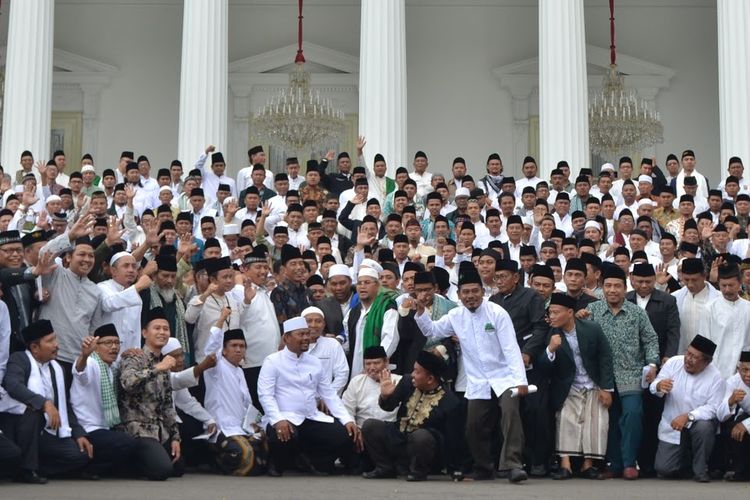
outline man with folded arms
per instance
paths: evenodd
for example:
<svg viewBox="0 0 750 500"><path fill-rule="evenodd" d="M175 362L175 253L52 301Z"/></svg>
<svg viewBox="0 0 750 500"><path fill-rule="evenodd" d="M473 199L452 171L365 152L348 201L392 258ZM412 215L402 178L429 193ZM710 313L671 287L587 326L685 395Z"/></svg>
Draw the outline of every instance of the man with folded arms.
<svg viewBox="0 0 750 500"><path fill-rule="evenodd" d="M708 460L713 448L718 424L716 409L722 402L726 384L719 371L712 363L717 344L699 334L692 341L683 356L675 356L665 363L655 380L650 384L650 391L657 396L666 397L664 408L659 426L659 443L655 460L655 469L660 477L669 478L680 474L683 463L691 458L692 462L693 479L698 482L709 482Z"/></svg>

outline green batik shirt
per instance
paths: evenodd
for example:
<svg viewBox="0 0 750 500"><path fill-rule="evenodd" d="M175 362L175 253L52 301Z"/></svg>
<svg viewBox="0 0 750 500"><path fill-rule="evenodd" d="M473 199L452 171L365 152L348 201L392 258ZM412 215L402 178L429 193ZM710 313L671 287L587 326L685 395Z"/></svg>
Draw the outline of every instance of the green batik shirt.
<svg viewBox="0 0 750 500"><path fill-rule="evenodd" d="M587 308L592 314L590 319L598 323L601 327L611 346L614 372L616 387L619 394L640 392L643 367L651 363L657 364L659 360L658 338L645 311L637 305L626 300L618 314L614 315L605 300L590 303Z"/></svg>

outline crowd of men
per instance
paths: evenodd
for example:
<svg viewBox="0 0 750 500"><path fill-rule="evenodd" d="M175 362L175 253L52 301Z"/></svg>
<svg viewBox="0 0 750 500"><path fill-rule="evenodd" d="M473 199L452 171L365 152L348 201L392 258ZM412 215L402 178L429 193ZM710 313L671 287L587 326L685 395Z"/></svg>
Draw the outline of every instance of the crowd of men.
<svg viewBox="0 0 750 500"><path fill-rule="evenodd" d="M562 162L543 180L533 157L525 157L518 180L506 175L499 154L490 154L483 169L454 158L449 177L431 172L427 154L416 152L411 170L400 166L391 179L383 155L364 156L365 138L358 138L356 157L332 151L302 167L296 157L272 174L261 146L248 150L248 165L231 178L222 154L209 144L187 170L178 159L154 172L148 158L124 150L115 168L98 168L89 154L73 167L60 150L46 163L24 151L15 178L5 174L0 185L0 473L22 483L43 484L51 477L142 477L161 481L200 467L231 475L358 474L368 479L403 477L412 482L442 473L457 481L505 478L514 483L536 477L634 480L643 477L750 480L750 189L740 157L730 159L726 178L714 189L698 170L694 151L668 156L662 168L649 158L602 165L599 172Z"/></svg>

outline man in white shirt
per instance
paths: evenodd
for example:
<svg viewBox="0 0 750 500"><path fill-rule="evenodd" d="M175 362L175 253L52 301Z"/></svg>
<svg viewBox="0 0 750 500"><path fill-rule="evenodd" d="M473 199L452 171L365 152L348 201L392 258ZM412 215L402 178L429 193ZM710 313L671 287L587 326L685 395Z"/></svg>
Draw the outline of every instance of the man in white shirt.
<svg viewBox="0 0 750 500"><path fill-rule="evenodd" d="M530 156L526 156L523 161L522 168L523 177L516 182L516 186L517 192L522 193L525 187L530 187L536 189L537 184L543 180L537 176L538 167L534 158Z"/></svg>
<svg viewBox="0 0 750 500"><path fill-rule="evenodd" d="M325 374L331 381L331 386L337 394L341 394L349 379L349 367L344 350L340 342L333 338L323 336L326 323L323 311L316 307L312 306L303 310L300 315L306 320L311 334L310 346L308 352L319 359L322 363Z"/></svg>
<svg viewBox="0 0 750 500"><path fill-rule="evenodd" d="M741 352L750 346L750 302L740 298L741 280L739 267L735 264L726 264L719 267L718 272L718 278L721 295L707 306L708 326L706 336L718 345L714 361L714 364L724 378L729 378L735 373L737 360Z"/></svg>
<svg viewBox="0 0 750 500"><path fill-rule="evenodd" d="M204 154L203 152L193 166L200 171L202 176L202 186L208 197L213 203L217 198L217 192L220 184L227 184L230 188L231 197L238 197L238 191L234 179L225 175L226 165L222 152L215 152L215 146L210 145L206 147ZM211 154L211 161L210 170L205 169L205 164L209 154Z"/></svg>
<svg viewBox="0 0 750 500"><path fill-rule="evenodd" d="M245 308L240 317L239 327L246 333L245 338L247 348L242 366L247 384L254 406L260 408L258 397L257 385L262 363L267 356L277 351L281 336L274 306L270 298L270 293L267 288L269 272L268 255L266 247L262 245L254 247L253 252L245 256L242 269L244 274L244 285L237 284L230 293L238 302L245 301Z"/></svg>
<svg viewBox="0 0 750 500"><path fill-rule="evenodd" d="M696 258L685 258L680 266L683 287L671 294L676 298L680 319L680 340L677 352L684 352L696 334L708 331L708 304L722 295L706 280L706 275L702 259Z"/></svg>
<svg viewBox="0 0 750 500"><path fill-rule="evenodd" d="M401 307L416 309L415 320L425 337L445 337L458 336L462 349L462 358L468 380L465 396L469 401L466 434L469 448L474 459L475 469L473 476L475 480L486 480L495 478L495 470L491 457L492 442L491 437L498 418L498 409L501 413L500 424L503 436L500 470L508 472L508 480L515 483L528 479L522 467L523 431L519 410L519 398L511 396L514 391L521 397L529 393L523 360L510 316L502 307L485 299L481 278L472 263L464 261L459 266L459 296L463 304L436 321L432 321L429 314L425 314L426 304L408 298L402 302Z"/></svg>
<svg viewBox="0 0 750 500"><path fill-rule="evenodd" d="M650 385L651 394L666 398L664 409L659 426L659 443L655 460L655 468L660 477L668 478L677 475L681 470L685 458L685 453L691 452L693 479L698 482L709 482L708 460L713 448L717 426L716 408L721 402L725 389L725 382L718 370L711 362L717 345L702 335L695 335L684 356L674 356L664 365L654 381Z"/></svg>
<svg viewBox="0 0 750 500"><path fill-rule="evenodd" d="M413 163L414 171L408 175L417 183L417 195L422 198L434 190L431 183L433 174L427 171L429 164L426 154L422 151L418 151L416 152Z"/></svg>
<svg viewBox="0 0 750 500"><path fill-rule="evenodd" d="M112 366L119 356L121 343L115 325L108 323L96 329L93 336L85 337L82 343L81 352L74 365L72 386L70 390L71 404L80 424L87 433L87 437L96 451L90 472L99 475L111 470L116 470L130 461L137 442L131 435L114 429L121 421L117 403L115 373Z"/></svg>
<svg viewBox="0 0 750 500"><path fill-rule="evenodd" d="M724 396L716 411L718 419L723 422L722 427L722 435L725 449L731 454L731 464L730 471L725 475L725 479L732 481L746 481L750 479L750 435L750 350L745 350L741 353L737 367L737 373L728 379Z"/></svg>
<svg viewBox="0 0 750 500"><path fill-rule="evenodd" d="M94 321L94 325L101 324L113 323L119 333L122 350L141 347L141 323L142 301L140 292L149 288L152 283L151 277L157 270L157 263L153 261L136 281L139 265L131 254L124 252L117 252L111 258L109 264L112 278L97 285L102 292L98 314L98 318Z"/></svg>
<svg viewBox="0 0 750 500"><path fill-rule="evenodd" d="M248 156L249 166L242 168L237 175L237 181L236 185L239 193L254 183L251 178L254 165L258 164L265 165L267 158L262 146L253 146L247 151ZM273 185L274 176L272 171L266 169L264 184L268 189L271 189Z"/></svg>
<svg viewBox="0 0 750 500"><path fill-rule="evenodd" d="M304 318L294 317L283 322L285 349L267 356L262 366L258 384L258 395L269 423L267 430L271 459L269 466L269 475L278 476L295 460L308 459L311 472L328 473L333 471L335 459L340 458L346 463L351 456L353 448L352 443L359 439L359 430L330 384L319 359L308 353L310 341L310 331ZM324 403L330 414L325 414L318 409L319 399Z"/></svg>
<svg viewBox="0 0 750 500"><path fill-rule="evenodd" d="M242 446L252 446L253 435L257 430L254 425L245 425L246 415L259 415L252 407L252 403L241 365L244 359L246 351L245 334L241 329L225 329L225 324L232 312L230 308L224 307L219 317L210 329L210 336L205 346L204 356L215 353L217 360L216 368L205 372L206 391L205 400L206 409L215 416L219 434L211 439L217 443L219 467L227 473L239 474L252 469L253 463L243 463Z"/></svg>
<svg viewBox="0 0 750 500"><path fill-rule="evenodd" d="M701 174L695 170L696 160L694 152L691 150L684 150L681 156L682 170L675 178L676 196L679 197L686 193L684 186L686 178L694 177L697 185L697 192L694 194L701 199L707 199L709 187L706 178Z"/></svg>
<svg viewBox="0 0 750 500"><path fill-rule="evenodd" d="M379 404L381 376L384 370L388 368L388 357L382 346L374 346L365 350L364 357L365 372L353 377L343 394L342 399L347 410L354 418L357 426L361 428L362 424L370 418L390 422L395 422L398 409L390 411L385 411L380 408ZM397 385L402 376L397 374L391 374L391 381Z"/></svg>

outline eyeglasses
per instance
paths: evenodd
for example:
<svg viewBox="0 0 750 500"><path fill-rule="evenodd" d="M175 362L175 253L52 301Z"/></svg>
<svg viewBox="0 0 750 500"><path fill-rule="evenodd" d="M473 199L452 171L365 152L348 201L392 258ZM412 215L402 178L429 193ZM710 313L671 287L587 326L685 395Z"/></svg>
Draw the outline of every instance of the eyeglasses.
<svg viewBox="0 0 750 500"><path fill-rule="evenodd" d="M23 252L23 248L17 248L13 247L15 248L0 248L0 252L1 251L8 254L22 254Z"/></svg>
<svg viewBox="0 0 750 500"><path fill-rule="evenodd" d="M97 344L99 345L103 345L107 347L120 346L121 342L118 340L104 340L102 341L98 341Z"/></svg>

